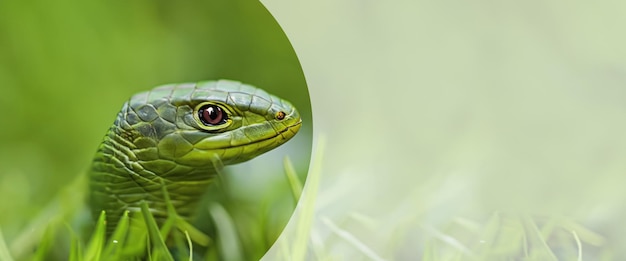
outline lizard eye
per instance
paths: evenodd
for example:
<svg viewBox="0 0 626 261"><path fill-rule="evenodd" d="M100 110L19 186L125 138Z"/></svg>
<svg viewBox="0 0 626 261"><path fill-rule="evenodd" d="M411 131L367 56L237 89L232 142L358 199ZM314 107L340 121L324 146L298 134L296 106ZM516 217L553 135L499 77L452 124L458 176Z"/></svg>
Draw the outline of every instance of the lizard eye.
<svg viewBox="0 0 626 261"><path fill-rule="evenodd" d="M221 107L213 104L208 104L203 106L198 109L198 116L202 123L207 126L213 126L222 124L226 123L227 119L228 119L227 115Z"/></svg>
<svg viewBox="0 0 626 261"><path fill-rule="evenodd" d="M278 120L282 120L284 119L286 115L285 112L281 111L280 111L276 113L275 118Z"/></svg>

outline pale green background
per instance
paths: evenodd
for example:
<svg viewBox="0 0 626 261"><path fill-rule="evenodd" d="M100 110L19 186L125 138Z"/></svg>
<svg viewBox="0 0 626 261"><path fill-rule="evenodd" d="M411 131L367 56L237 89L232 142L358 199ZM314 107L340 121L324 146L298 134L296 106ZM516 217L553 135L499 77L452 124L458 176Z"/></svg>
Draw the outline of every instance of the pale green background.
<svg viewBox="0 0 626 261"><path fill-rule="evenodd" d="M600 256L622 260L626 257L625 225L626 177L626 37L624 33L626 1L395 1L333 0L306 1L264 0L266 6L285 30L301 62L311 93L316 139L325 138L319 189L315 203L311 234L307 244L308 259L329 258L336 260L414 260L421 256L426 242L434 240L453 242L437 233L459 218L482 224L496 211L507 214L527 214L534 219L550 218L571 220L602 237L582 236L584 230L576 230L582 242L584 260L599 260ZM292 239L302 232L297 226L301 213L292 222L266 260L284 260ZM479 243L480 237L456 241ZM571 245L577 247L572 236Z"/></svg>

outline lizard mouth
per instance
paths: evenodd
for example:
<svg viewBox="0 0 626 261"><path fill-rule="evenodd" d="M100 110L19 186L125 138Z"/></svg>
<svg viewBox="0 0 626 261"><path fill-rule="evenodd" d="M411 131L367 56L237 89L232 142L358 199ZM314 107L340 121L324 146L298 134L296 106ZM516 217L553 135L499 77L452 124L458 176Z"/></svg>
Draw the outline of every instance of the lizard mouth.
<svg viewBox="0 0 626 261"><path fill-rule="evenodd" d="M295 123L286 127L286 128L280 131L276 136L280 135L285 132L290 131L290 130L294 132L294 136L300 128L302 124L302 120L300 119Z"/></svg>
<svg viewBox="0 0 626 261"><path fill-rule="evenodd" d="M281 142L285 142L291 138L296 135L302 125L302 120L300 119L295 123L286 127L286 128L279 132L278 135L274 136L273 138L277 137L279 135L283 138L281 141ZM289 136L285 137L284 133L288 132L288 131L292 133L293 134L289 134Z"/></svg>
<svg viewBox="0 0 626 261"><path fill-rule="evenodd" d="M289 125L270 136L259 139L246 143L235 145L227 146L223 146L211 148L211 150L218 149L226 149L224 150L236 149L258 143L274 140L278 143L278 145L283 143L287 141L296 135L302 125L302 121L300 118L298 121L290 125ZM269 147L273 148L276 146L271 146Z"/></svg>
<svg viewBox="0 0 626 261"><path fill-rule="evenodd" d="M300 128L302 124L302 120L300 118L295 124L289 125L275 134L269 137L253 141L249 143L239 145L230 147L231 148L235 148L249 145L266 141L271 140L277 139L279 137L283 138L277 140L279 144L281 144L292 138L292 137L296 135Z"/></svg>

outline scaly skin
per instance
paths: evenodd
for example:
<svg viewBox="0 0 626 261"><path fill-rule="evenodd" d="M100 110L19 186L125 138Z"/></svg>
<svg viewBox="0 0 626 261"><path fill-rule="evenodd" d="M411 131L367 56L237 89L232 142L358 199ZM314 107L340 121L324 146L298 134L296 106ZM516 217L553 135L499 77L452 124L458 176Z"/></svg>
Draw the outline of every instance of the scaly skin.
<svg viewBox="0 0 626 261"><path fill-rule="evenodd" d="M294 136L301 126L300 116L295 108L288 102L252 86L233 81L222 80L216 81L165 85L133 96L123 106L114 123L105 136L95 156L89 172L90 194L90 206L95 218L102 210L106 211L107 229L109 233L113 230L124 211L139 212L140 203L145 200L159 223L166 219L166 206L162 189L162 181L178 214L186 218L192 217L200 199L215 176L223 166L249 160L282 144ZM217 120L207 116L206 112L220 109L228 118L213 124L206 121ZM220 108L207 109L213 105Z"/></svg>

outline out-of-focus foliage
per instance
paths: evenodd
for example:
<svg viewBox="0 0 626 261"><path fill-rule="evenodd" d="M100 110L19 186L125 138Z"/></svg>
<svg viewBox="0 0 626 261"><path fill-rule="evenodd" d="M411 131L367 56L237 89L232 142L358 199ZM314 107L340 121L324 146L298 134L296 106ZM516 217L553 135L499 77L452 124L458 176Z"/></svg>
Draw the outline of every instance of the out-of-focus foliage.
<svg viewBox="0 0 626 261"><path fill-rule="evenodd" d="M290 37L306 73L316 120L316 132L326 135L328 142L323 161L318 196L315 203L306 254L312 260L626 260L626 207L626 160L626 38L622 28L626 22L626 1L439 1L417 0L376 1L371 0L317 1L262 0ZM302 232L290 224L268 260L301 260L285 258L284 249L293 249L291 239ZM345 108L349 108L349 117L338 117Z"/></svg>
<svg viewBox="0 0 626 261"><path fill-rule="evenodd" d="M279 234L295 204L282 165L284 155L290 155L302 181L308 167L312 126L309 99L301 68L288 40L276 22L259 2L243 0L151 1L81 1L71 0L49 1L35 0L31 1L0 1L0 109L3 113L0 131L0 199L0 226L8 242L18 234L23 225L33 218L57 191L87 168L98 144L124 101L133 94L161 84L225 78L242 81L262 88L292 102L302 112L304 124L300 134L273 154L265 155L231 170L221 183L227 192L211 196L223 203L242 233L248 230L255 232L243 240L257 240L253 242L241 242L247 252L258 258ZM210 230L210 221L200 225Z"/></svg>

